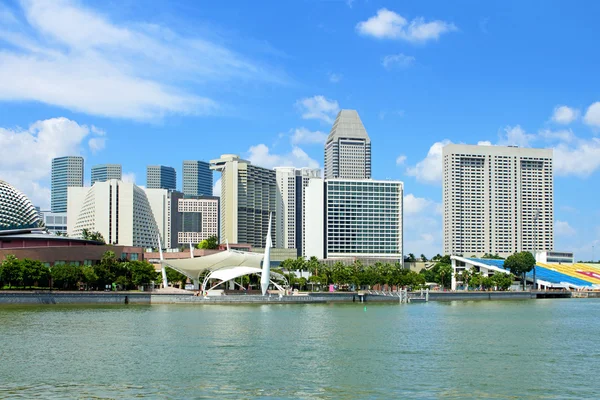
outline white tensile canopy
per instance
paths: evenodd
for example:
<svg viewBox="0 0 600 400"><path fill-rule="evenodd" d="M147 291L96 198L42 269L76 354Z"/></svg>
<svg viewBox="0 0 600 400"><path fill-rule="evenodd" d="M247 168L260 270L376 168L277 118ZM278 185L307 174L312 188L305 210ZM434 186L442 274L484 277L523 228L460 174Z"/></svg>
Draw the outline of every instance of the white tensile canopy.
<svg viewBox="0 0 600 400"><path fill-rule="evenodd" d="M185 259L161 260L161 264L172 268L187 276L195 282L198 280L200 275L206 271L215 271L223 269L230 269L234 267L246 267L258 269L260 271L263 258L263 254L245 252L234 250L228 250L202 257Z"/></svg>

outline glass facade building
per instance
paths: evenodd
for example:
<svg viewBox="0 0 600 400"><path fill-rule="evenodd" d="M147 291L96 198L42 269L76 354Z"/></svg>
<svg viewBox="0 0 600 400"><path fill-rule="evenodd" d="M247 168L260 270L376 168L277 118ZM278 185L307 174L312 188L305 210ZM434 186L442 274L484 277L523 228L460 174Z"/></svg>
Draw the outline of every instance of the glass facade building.
<svg viewBox="0 0 600 400"><path fill-rule="evenodd" d="M208 162L201 161L185 160L183 163L183 192L185 196L212 196L213 192L213 173Z"/></svg>
<svg viewBox="0 0 600 400"><path fill-rule="evenodd" d="M113 179L122 180L122 166L119 164L104 164L100 165L96 165L91 168L91 186L96 182L104 182Z"/></svg>
<svg viewBox="0 0 600 400"><path fill-rule="evenodd" d="M158 165L152 166L147 166L147 178L146 187L149 189L159 189L176 190L176 172L173 167Z"/></svg>
<svg viewBox="0 0 600 400"><path fill-rule="evenodd" d="M83 157L75 156L67 156L52 159L51 186L51 211L54 213L62 213L67 212L67 189L70 187L83 187L84 171L84 161Z"/></svg>

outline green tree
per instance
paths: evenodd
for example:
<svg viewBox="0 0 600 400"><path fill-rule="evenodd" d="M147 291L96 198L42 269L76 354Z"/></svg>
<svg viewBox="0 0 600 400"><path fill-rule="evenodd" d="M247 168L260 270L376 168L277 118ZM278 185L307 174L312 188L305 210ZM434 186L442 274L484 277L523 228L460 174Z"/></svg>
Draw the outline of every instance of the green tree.
<svg viewBox="0 0 600 400"><path fill-rule="evenodd" d="M131 261L130 264L133 285L138 286L146 286L157 279L157 272L151 264L145 261Z"/></svg>
<svg viewBox="0 0 600 400"><path fill-rule="evenodd" d="M428 261L427 257L423 254L422 253L420 257L421 261L425 262Z"/></svg>
<svg viewBox="0 0 600 400"><path fill-rule="evenodd" d="M23 269L23 280L22 282L24 287L30 287L36 284L39 286L47 286L50 276L50 271L40 260L23 259L21 262Z"/></svg>
<svg viewBox="0 0 600 400"><path fill-rule="evenodd" d="M91 231L87 229L83 229L82 232L82 238L86 240L97 241L97 242L106 243L104 238L102 234L100 232L96 231Z"/></svg>
<svg viewBox="0 0 600 400"><path fill-rule="evenodd" d="M9 289L13 285L22 282L24 270L22 262L13 255L7 255L5 259L2 263L0 267L0 281L8 283Z"/></svg>
<svg viewBox="0 0 600 400"><path fill-rule="evenodd" d="M495 285L496 286L501 290L507 290L511 286L513 281L513 277L511 274L505 273L495 273L492 277L493 280Z"/></svg>
<svg viewBox="0 0 600 400"><path fill-rule="evenodd" d="M75 289L82 278L81 273L81 267L69 264L61 264L59 265L54 265L51 269L51 274L54 286L58 288L65 289Z"/></svg>
<svg viewBox="0 0 600 400"><path fill-rule="evenodd" d="M493 254L486 253L481 257L484 259L493 259L502 260L504 259L497 254L491 255Z"/></svg>
<svg viewBox="0 0 600 400"><path fill-rule="evenodd" d="M89 265L86 265L81 268L82 281L86 284L88 288L93 287L98 283L98 279L99 279L98 275L97 275L94 267Z"/></svg>
<svg viewBox="0 0 600 400"><path fill-rule="evenodd" d="M535 257L530 253L525 251L523 252L515 253L507 258L504 263L504 267L510 271L513 275L520 277L523 284L523 289L526 290L526 274L532 270L535 266Z"/></svg>
<svg viewBox="0 0 600 400"><path fill-rule="evenodd" d="M416 262L416 259L414 254L413 253L409 253L408 257L407 257L406 261L411 262Z"/></svg>
<svg viewBox="0 0 600 400"><path fill-rule="evenodd" d="M198 250L199 249L218 249L219 246L218 241L218 237L214 235L202 241L197 245Z"/></svg>
<svg viewBox="0 0 600 400"><path fill-rule="evenodd" d="M438 270L439 282L444 288L447 284L449 284L452 277L453 271L452 266L447 264L442 264Z"/></svg>
<svg viewBox="0 0 600 400"><path fill-rule="evenodd" d="M318 260L315 256L312 256L306 263L306 267L310 274L314 275L318 275L318 272L321 266L321 265Z"/></svg>

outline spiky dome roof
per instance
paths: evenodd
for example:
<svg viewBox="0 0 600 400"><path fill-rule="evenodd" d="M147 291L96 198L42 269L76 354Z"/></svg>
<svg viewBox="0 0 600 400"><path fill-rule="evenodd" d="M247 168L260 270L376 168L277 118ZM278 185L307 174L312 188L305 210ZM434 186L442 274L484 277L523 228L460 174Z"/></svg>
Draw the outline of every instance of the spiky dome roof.
<svg viewBox="0 0 600 400"><path fill-rule="evenodd" d="M34 228L38 228L44 225L39 213L28 198L21 192L6 182L0 180L0 231L8 230Z"/></svg>

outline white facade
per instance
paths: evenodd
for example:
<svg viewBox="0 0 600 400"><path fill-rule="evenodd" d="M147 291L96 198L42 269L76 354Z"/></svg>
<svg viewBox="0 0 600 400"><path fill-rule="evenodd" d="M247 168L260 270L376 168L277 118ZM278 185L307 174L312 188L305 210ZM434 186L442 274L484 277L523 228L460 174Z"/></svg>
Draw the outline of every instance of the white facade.
<svg viewBox="0 0 600 400"><path fill-rule="evenodd" d="M341 110L338 114L325 144L325 179L339 178L352 179L366 179L371 178L371 142L356 110Z"/></svg>
<svg viewBox="0 0 600 400"><path fill-rule="evenodd" d="M272 224L272 232L277 238L276 217L277 185L275 171L252 165L249 161L241 159L238 155L226 154L220 158L210 161L211 169L221 172L220 229L221 233L220 238L221 243L227 242L232 243L247 243L255 247L262 247L268 231L270 213L273 214Z"/></svg>
<svg viewBox="0 0 600 400"><path fill-rule="evenodd" d="M306 241L307 257L332 258L362 257L367 258L390 258L402 263L403 255L403 183L398 181L379 181L367 179L333 179L319 180L315 179L310 182L307 189L307 216Z"/></svg>
<svg viewBox="0 0 600 400"><path fill-rule="evenodd" d="M112 180L104 182L97 182L92 187L78 188L70 187L68 191L67 206L67 228L69 236L81 238L83 229L100 232L107 243L127 246L156 247L159 233L158 227L146 194L143 190L132 183L127 183L116 180Z"/></svg>
<svg viewBox="0 0 600 400"><path fill-rule="evenodd" d="M553 249L553 155L551 149L537 149L495 146L451 145L443 147L443 205L444 209L443 230L444 254L470 256L481 256L486 253L497 254L505 257L515 252Z"/></svg>
<svg viewBox="0 0 600 400"><path fill-rule="evenodd" d="M178 212L182 214L182 218L183 224L181 230L178 234L178 244L185 244L191 243L196 244L212 236L219 236L219 197L207 197L205 198L188 198L180 199L178 203Z"/></svg>
<svg viewBox="0 0 600 400"><path fill-rule="evenodd" d="M285 167L275 167L278 191L277 192L277 219L276 224L277 228L276 245L277 248L298 249L298 255L305 255L305 219L306 211L305 190L308 184L311 179L320 178L321 173L320 169Z"/></svg>
<svg viewBox="0 0 600 400"><path fill-rule="evenodd" d="M50 233L59 234L67 234L67 213L53 213L50 211L42 211L41 213L43 217L45 227Z"/></svg>
<svg viewBox="0 0 600 400"><path fill-rule="evenodd" d="M162 243L164 249L178 248L178 236L181 229L181 216L177 211L178 202L184 195L180 192L163 189L145 189L146 194L158 227Z"/></svg>

